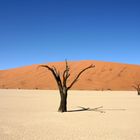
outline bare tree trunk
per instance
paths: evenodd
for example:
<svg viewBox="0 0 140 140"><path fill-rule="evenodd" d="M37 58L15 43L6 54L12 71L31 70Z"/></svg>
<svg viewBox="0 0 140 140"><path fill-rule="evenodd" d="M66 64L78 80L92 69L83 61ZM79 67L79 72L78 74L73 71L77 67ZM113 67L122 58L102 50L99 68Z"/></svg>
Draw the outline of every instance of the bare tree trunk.
<svg viewBox="0 0 140 140"><path fill-rule="evenodd" d="M135 83L135 84L131 86L137 90L138 95L140 95L140 82L137 82L139 83Z"/></svg>
<svg viewBox="0 0 140 140"><path fill-rule="evenodd" d="M60 101L60 105L58 111L61 112L67 112L67 90L63 89L63 91L60 91L60 96L61 100Z"/></svg>
<svg viewBox="0 0 140 140"><path fill-rule="evenodd" d="M91 65L85 68L79 72L79 73L71 83L68 87L67 85L67 81L70 76L70 69L66 60L66 67L64 71L63 72L62 78L64 79L61 79L60 73L54 66L50 67L47 65L41 65L41 66L46 68L51 71L52 75L53 73L54 78L56 81L60 94L60 105L58 109L59 112L67 112L67 94L69 89L71 89L71 88L77 81L82 74L82 73L91 68L93 68L96 66L92 65Z"/></svg>

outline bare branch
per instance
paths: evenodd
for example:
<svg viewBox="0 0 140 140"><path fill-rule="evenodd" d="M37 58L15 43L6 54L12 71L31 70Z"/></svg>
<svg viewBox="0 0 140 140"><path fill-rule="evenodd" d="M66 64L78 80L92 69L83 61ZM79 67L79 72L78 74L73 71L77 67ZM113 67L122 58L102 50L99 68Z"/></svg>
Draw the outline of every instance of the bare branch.
<svg viewBox="0 0 140 140"><path fill-rule="evenodd" d="M67 72L68 74L69 69L68 64L66 59L65 63L66 61L66 66L64 71L63 74L63 79L65 79Z"/></svg>
<svg viewBox="0 0 140 140"><path fill-rule="evenodd" d="M91 65L87 67L80 71L79 73L70 85L67 89L69 89L76 83L78 79L81 75L82 73L91 68L94 68L95 66L96 65Z"/></svg>
<svg viewBox="0 0 140 140"><path fill-rule="evenodd" d="M138 83L131 86L137 90L140 90L140 83Z"/></svg>
<svg viewBox="0 0 140 140"><path fill-rule="evenodd" d="M41 65L38 67L44 67L51 71L54 77L57 78L57 76L53 68L52 68L47 65Z"/></svg>
<svg viewBox="0 0 140 140"><path fill-rule="evenodd" d="M60 76L60 72L59 71L57 72L56 68L53 66L52 68L47 65L41 65L39 66L44 67L51 71L51 72L53 75L57 83L58 87L61 87L62 89L62 84Z"/></svg>
<svg viewBox="0 0 140 140"><path fill-rule="evenodd" d="M52 66L52 68L56 74L58 74L57 70L55 66Z"/></svg>
<svg viewBox="0 0 140 140"><path fill-rule="evenodd" d="M68 65L67 60L65 60L66 64L65 71L64 69L63 76L63 84L66 88L66 85L67 81L70 76L69 70L70 70L69 66Z"/></svg>
<svg viewBox="0 0 140 140"><path fill-rule="evenodd" d="M131 86L136 89L138 88L134 85Z"/></svg>

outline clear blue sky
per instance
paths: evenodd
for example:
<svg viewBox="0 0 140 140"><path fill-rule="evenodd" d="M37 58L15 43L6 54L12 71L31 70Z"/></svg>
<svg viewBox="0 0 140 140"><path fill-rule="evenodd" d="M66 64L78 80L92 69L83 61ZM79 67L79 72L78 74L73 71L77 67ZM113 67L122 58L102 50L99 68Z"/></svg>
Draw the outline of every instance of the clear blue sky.
<svg viewBox="0 0 140 140"><path fill-rule="evenodd" d="M48 62L53 61L64 61L66 57L69 60L99 60L117 62L133 64L140 64L140 0L0 0L0 69L4 69L18 67L32 64Z"/></svg>

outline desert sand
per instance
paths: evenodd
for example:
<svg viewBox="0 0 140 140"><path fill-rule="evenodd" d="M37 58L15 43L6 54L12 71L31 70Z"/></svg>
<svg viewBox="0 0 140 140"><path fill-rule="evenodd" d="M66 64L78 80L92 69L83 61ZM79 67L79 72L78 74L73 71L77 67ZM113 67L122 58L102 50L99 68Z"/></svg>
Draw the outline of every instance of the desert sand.
<svg viewBox="0 0 140 140"><path fill-rule="evenodd" d="M107 62L93 61L79 61L75 62L67 62L70 66L70 70L71 76L68 82L68 85L72 81L79 72L82 69L92 64L96 67L87 71L82 75L78 81L72 88L72 89L85 90L122 90L126 91L133 90L132 85L136 82L140 82L140 65L132 65L116 63ZM30 65L32 66L28 66L17 68L6 70L1 70L0 73L0 88L6 89L9 88L15 89L46 89L48 90L53 89L57 89L57 86L52 75L51 74L48 70L44 68L38 67L40 65ZM51 66L55 66L61 73L62 74L64 70L65 66L65 62L58 62L54 63L50 63L47 65Z"/></svg>
<svg viewBox="0 0 140 140"><path fill-rule="evenodd" d="M140 98L135 91L126 92L122 91L70 91L68 98L68 110L72 112L61 113L57 112L58 107L59 103L59 96L58 91L52 90L4 90L0 90L0 140L140 140ZM75 111L80 108L78 106L93 108L97 108L103 105L103 108L96 109L92 111Z"/></svg>

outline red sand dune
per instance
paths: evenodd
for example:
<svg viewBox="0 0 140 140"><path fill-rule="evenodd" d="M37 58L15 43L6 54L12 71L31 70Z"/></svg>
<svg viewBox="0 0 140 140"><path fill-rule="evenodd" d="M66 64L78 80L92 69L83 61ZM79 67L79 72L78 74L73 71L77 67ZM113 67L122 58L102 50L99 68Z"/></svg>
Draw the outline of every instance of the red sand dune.
<svg viewBox="0 0 140 140"><path fill-rule="evenodd" d="M69 85L71 81L76 75L80 70L91 64L95 64L95 68L87 70L80 78L76 84L74 85L72 89L87 90L133 90L132 85L137 82L140 81L140 65L134 65L115 63L108 62L92 61L79 61L75 62L68 62L70 66L71 76L68 82ZM17 68L6 70L1 70L0 73L0 88L17 89L57 89L57 86L53 77L51 73L47 69L42 67L37 67L40 65L30 65L32 66L20 67L22 68ZM50 66L54 66L60 70L62 73L65 67L65 62L57 62L55 63L51 63L47 64Z"/></svg>

